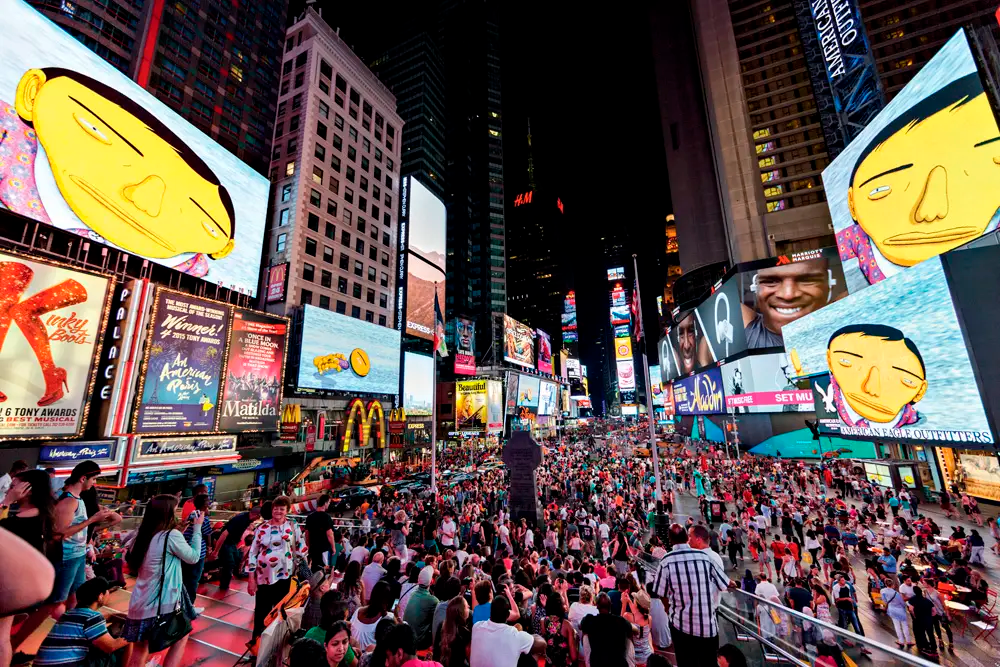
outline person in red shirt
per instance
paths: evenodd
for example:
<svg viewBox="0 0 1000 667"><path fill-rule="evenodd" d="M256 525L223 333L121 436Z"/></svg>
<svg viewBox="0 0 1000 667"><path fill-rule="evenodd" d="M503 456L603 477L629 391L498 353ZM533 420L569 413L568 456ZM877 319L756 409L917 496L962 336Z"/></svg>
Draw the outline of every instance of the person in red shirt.
<svg viewBox="0 0 1000 667"><path fill-rule="evenodd" d="M776 534L771 543L771 550L773 555L776 573L780 573L782 565L782 559L785 553L785 543L780 540Z"/></svg>
<svg viewBox="0 0 1000 667"><path fill-rule="evenodd" d="M192 496L185 501L182 507L181 525L185 525L189 516L194 510L194 498L199 495L207 494L208 490L207 486L203 484L200 484L194 487Z"/></svg>

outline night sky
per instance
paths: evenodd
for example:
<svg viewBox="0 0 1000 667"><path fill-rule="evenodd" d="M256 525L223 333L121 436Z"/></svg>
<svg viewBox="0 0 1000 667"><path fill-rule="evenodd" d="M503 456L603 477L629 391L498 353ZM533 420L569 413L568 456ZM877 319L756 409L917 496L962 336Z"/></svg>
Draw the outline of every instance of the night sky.
<svg viewBox="0 0 1000 667"><path fill-rule="evenodd" d="M617 3L596 13L567 2L555 4L510 0L501 3L503 129L506 206L512 207L515 193L527 191L527 120L530 116L537 187L554 192L565 202L567 226L563 256L577 271L570 279L576 285L582 361L588 366L591 392L597 406L603 394L596 342L608 325L608 287L603 249L615 234L622 239L627 257L638 252L644 300L644 321L648 329L656 328L655 296L662 292L663 278L655 262L664 256L663 220L671 210L645 3ZM367 64L414 25L427 21L426 3L392 1L376 3L317 2L324 17ZM655 363L655 344L649 362Z"/></svg>

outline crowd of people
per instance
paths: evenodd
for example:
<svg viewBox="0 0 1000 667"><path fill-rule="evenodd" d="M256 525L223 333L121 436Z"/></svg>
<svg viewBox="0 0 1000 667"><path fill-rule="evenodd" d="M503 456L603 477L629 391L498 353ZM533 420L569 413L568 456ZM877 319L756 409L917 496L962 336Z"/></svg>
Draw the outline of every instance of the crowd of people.
<svg viewBox="0 0 1000 667"><path fill-rule="evenodd" d="M536 477L536 509L512 516L507 473L501 465L481 466L471 478L419 494L384 492L357 508L348 527L334 519L327 494L303 521L289 516L292 503L287 495L251 500L252 507L213 527L206 517L210 497L202 486L182 503L177 495L156 495L145 505L140 526L124 540L117 570L100 561L89 538L122 519L89 499L100 468L92 462L81 462L56 496L45 471L14 469L3 505L12 509L0 525L24 540L51 563L55 578L48 598L17 617L9 613L0 623L0 664L145 666L149 654L164 650L163 667L181 666L192 622L202 610L195 605L199 583L211 577L225 591L236 577L244 578L255 605L251 643L265 631L272 609L295 591L293 581L310 583L301 630L285 646L287 667L514 667L543 662L548 667L631 667L699 664L713 654L721 667L746 664L738 645L720 644L717 611L721 599L739 596L741 608L766 637L807 649L817 660L844 667L842 645L818 620L863 634L858 589L866 586L871 605L891 618L900 648L932 657L953 642L948 601L985 612L996 601L983 569L985 541L978 529L945 528L924 512L916 492L885 490L838 461L816 464L749 456L731 460L701 445L675 446L660 461L662 514L657 514L651 459L633 456L630 435L606 431L549 441ZM114 638L100 609L109 593L126 582L122 559L128 571L130 594L127 617ZM1000 552L1000 535L994 518L982 525L977 504L958 496L939 503L942 511L960 505L972 521L990 531L991 551ZM56 622L34 657L16 650L50 617ZM443 454L442 467L458 464L468 453Z"/></svg>

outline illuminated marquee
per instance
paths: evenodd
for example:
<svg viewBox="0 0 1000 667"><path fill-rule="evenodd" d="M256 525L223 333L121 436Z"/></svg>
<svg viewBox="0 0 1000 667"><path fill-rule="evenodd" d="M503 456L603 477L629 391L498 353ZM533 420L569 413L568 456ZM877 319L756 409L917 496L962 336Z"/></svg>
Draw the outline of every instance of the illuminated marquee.
<svg viewBox="0 0 1000 667"><path fill-rule="evenodd" d="M516 195L514 202L514 206L517 207L526 204L532 203L533 191L527 191L529 192Z"/></svg>
<svg viewBox="0 0 1000 667"><path fill-rule="evenodd" d="M355 398L350 403L347 410L348 416L344 435L342 448L345 453L349 450L350 441L356 418L359 425L359 445L367 443L371 435L372 424L373 418L377 417L377 423L379 446L382 450L386 447L385 426L385 416L380 402L376 400L369 401L367 409L361 399Z"/></svg>

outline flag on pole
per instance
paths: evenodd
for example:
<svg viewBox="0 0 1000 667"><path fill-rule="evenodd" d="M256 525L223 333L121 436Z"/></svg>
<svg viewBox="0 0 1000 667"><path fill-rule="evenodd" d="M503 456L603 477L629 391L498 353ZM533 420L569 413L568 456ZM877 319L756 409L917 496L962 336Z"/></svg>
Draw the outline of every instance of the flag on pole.
<svg viewBox="0 0 1000 667"><path fill-rule="evenodd" d="M435 286L434 307L434 337L433 344L435 353L441 357L448 357L448 352L446 341L446 330L444 320L437 295L436 287Z"/></svg>
<svg viewBox="0 0 1000 667"><path fill-rule="evenodd" d="M641 305L639 302L638 278L636 275L631 301L631 306L632 316L635 323L634 331L636 340L641 341L643 337L643 327L642 320Z"/></svg>

